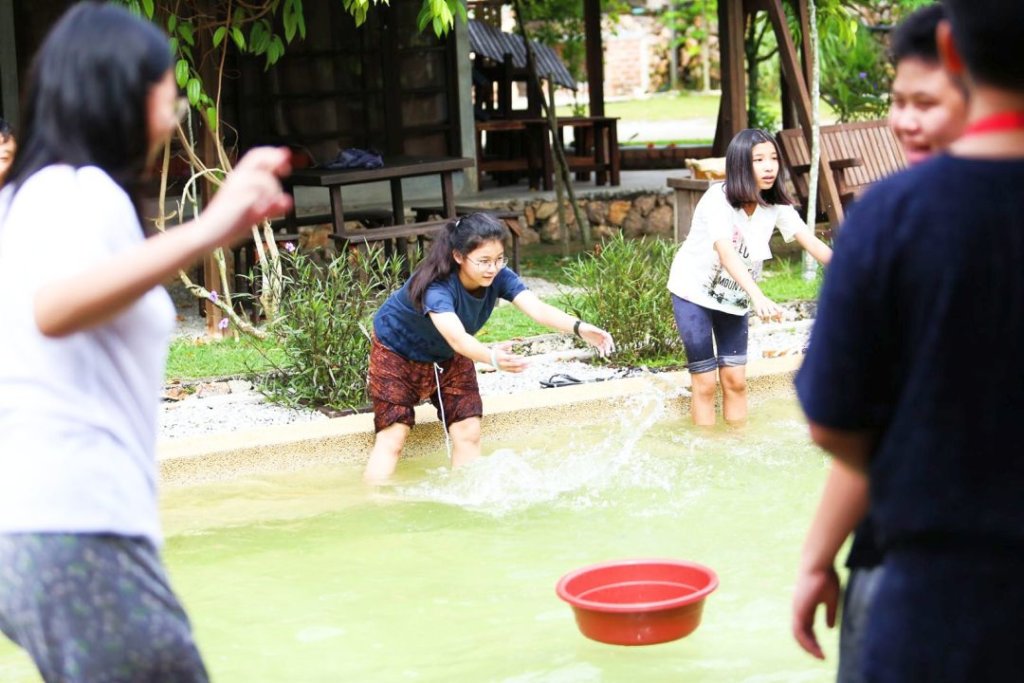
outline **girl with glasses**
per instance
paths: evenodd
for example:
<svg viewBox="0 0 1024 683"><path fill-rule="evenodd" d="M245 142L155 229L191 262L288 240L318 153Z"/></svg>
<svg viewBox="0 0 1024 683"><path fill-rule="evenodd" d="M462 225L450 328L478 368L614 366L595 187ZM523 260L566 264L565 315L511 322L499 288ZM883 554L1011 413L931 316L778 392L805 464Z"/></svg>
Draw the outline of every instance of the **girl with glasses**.
<svg viewBox="0 0 1024 683"><path fill-rule="evenodd" d="M451 466L462 466L480 457L482 403L477 383L474 361L490 364L498 371L522 372L529 361L498 345L486 346L472 336L485 325L500 297L506 299L535 321L560 332L574 332L605 356L615 350L611 335L602 329L581 321L544 302L528 290L517 274L505 267L504 244L506 230L502 223L488 213L475 213L450 222L434 242L431 250L402 288L390 296L375 315L369 367L369 394L374 406L375 442L364 475L369 482L385 479L393 473L407 437L414 423L414 407L429 397L452 440Z"/></svg>

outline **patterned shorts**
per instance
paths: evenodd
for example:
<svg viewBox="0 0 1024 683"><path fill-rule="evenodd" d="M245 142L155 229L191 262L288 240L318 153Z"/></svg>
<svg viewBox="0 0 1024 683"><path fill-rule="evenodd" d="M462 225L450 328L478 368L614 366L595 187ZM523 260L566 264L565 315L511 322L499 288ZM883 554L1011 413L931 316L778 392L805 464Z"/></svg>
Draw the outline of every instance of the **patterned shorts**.
<svg viewBox="0 0 1024 683"><path fill-rule="evenodd" d="M482 416L482 403L477 382L475 365L470 359L457 354L451 359L437 364L438 370L435 378L435 364L409 360L381 344L374 335L372 339L369 368L369 395L373 403L375 431L380 431L396 423L415 426L414 407L427 399L437 408L438 417L444 421L446 428L459 421ZM440 385L440 401L437 399Z"/></svg>
<svg viewBox="0 0 1024 683"><path fill-rule="evenodd" d="M102 534L27 533L23 534L0 534L0 631L28 652L45 680L66 683L205 683L209 677L194 642L188 620L170 586L156 548L147 540Z"/></svg>

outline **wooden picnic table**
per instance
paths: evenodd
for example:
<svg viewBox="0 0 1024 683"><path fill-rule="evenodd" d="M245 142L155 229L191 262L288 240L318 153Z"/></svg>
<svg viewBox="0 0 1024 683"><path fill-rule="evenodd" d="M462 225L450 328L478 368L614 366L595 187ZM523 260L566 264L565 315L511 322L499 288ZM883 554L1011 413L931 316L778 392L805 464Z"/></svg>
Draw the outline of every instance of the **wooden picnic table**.
<svg viewBox="0 0 1024 683"><path fill-rule="evenodd" d="M481 185L483 172L523 172L528 176L531 188L552 191L555 165L549 132L549 124L547 118L510 118L476 122L478 169ZM568 147L563 146L570 169L580 181L588 179L594 172L596 185L620 185L620 162L617 132L617 117L582 117L558 117L557 124L559 139L564 142L564 129L573 129L573 144ZM501 136L520 135L522 141L516 152L487 150L483 140L483 133L492 133Z"/></svg>
<svg viewBox="0 0 1024 683"><path fill-rule="evenodd" d="M409 177L438 176L440 180L442 204L445 220L456 217L453 181L453 173L473 167L475 160L459 157L412 156L384 157L382 167L373 169L360 168L342 169L309 168L296 170L283 181L284 188L292 193L295 187L322 187L328 189L331 207L330 219L334 240L339 241L370 241L419 239L439 231L448 220L422 222L406 224L402 181ZM362 184L389 181L393 225L356 232L346 231L343 188ZM289 232L293 232L298 221L293 207L284 220Z"/></svg>

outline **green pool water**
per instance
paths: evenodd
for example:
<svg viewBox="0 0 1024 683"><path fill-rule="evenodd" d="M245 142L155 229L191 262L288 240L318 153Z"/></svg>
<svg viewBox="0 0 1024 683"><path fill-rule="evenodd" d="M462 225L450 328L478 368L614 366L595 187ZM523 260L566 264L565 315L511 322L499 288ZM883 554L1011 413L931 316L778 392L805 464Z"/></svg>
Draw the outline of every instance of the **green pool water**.
<svg viewBox="0 0 1024 683"><path fill-rule="evenodd" d="M797 555L825 473L825 459L811 445L791 394L752 396L750 424L741 429L696 430L683 419L666 417L665 396L642 396L595 427L524 428L508 438L487 440L484 460L458 472L447 471L443 443L433 456L403 461L395 484L374 489L361 483L359 466L328 467L170 491L163 498L167 562L174 584L192 618L196 635L215 682L476 681L583 683L592 681L793 682L834 680L835 634L825 634L828 663L817 662L799 650L789 635L789 600ZM689 638L666 644L633 648L591 642L578 632L570 608L555 596L554 586L561 574L587 563L641 556L693 559L718 571L721 587L708 598L702 625ZM25 656L4 640L0 645L0 681L38 681Z"/></svg>

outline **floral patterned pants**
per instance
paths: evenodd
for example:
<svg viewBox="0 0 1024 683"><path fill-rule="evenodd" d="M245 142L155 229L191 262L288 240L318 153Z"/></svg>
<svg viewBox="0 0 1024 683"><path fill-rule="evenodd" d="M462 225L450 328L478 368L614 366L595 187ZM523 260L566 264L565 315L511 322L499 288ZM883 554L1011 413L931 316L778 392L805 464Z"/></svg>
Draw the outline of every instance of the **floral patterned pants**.
<svg viewBox="0 0 1024 683"><path fill-rule="evenodd" d="M207 682L208 676L193 639L187 617L171 589L156 549L147 540L110 535L30 533L26 534L0 534L0 631L29 653L47 683Z"/></svg>

